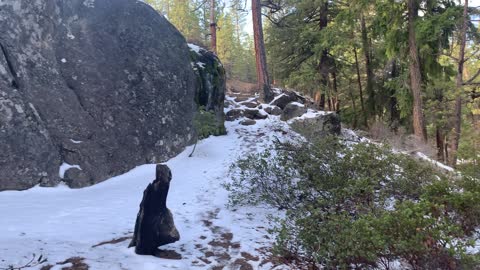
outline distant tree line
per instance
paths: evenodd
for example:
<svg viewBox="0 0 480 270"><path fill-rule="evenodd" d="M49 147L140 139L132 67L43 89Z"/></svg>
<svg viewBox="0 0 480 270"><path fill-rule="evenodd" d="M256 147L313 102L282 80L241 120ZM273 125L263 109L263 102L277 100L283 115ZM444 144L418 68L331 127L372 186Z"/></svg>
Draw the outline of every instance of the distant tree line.
<svg viewBox="0 0 480 270"><path fill-rule="evenodd" d="M480 48L480 37L477 26L479 11L477 7L468 7L468 0L352 0L348 1L326 0L229 0L146 0L155 8L167 17L186 37L189 41L209 47L216 52L226 67L228 78L249 82L257 81L257 87L267 101L272 98L271 85L293 88L313 97L321 109L340 112L344 122L355 128L367 129L375 123L381 122L395 133L402 129L412 133L425 144L436 145L438 160L455 166L460 158L465 163L478 167L480 144ZM253 38L243 31L249 12L250 8L253 24Z"/></svg>

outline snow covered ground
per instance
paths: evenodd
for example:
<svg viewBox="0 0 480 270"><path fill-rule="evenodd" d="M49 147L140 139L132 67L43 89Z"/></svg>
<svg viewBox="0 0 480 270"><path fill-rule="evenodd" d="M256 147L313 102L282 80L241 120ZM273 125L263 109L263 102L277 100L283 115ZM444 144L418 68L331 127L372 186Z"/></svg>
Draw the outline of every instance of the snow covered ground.
<svg viewBox="0 0 480 270"><path fill-rule="evenodd" d="M166 163L171 169L173 175L167 205L173 213L175 222L182 240L161 248L175 251L183 256L181 260L171 260L136 255L132 248L127 248L133 233L135 219L145 187L154 179L155 165L145 165L91 187L80 189L70 189L65 186L50 188L36 187L30 190L0 192L0 269L8 269L8 265L21 266L28 262L34 253L46 257L48 261L31 269L49 270L45 265L51 265L53 269L61 269L72 265L63 261L78 256L92 269L228 269L290 269L285 266L272 264L269 250L275 238L266 231L270 226L267 216L280 214L275 210L258 207L243 207L235 209L227 207L228 195L222 184L228 181L230 165L240 157L263 150L276 137L281 138L298 137L285 122L280 121L278 116L270 116L264 120L257 120L254 126L240 126L240 120L225 123L229 135L218 137L211 137L199 143L193 157L189 158L192 147L188 147L185 151ZM362 141L353 131L343 130L344 136L356 138ZM322 112L309 111L303 118L314 117ZM228 101L243 109L233 98L227 97Z"/></svg>
<svg viewBox="0 0 480 270"><path fill-rule="evenodd" d="M264 120L258 120L256 125L247 127L240 125L238 121L226 123L228 135L219 137L211 137L200 142L193 157L189 158L190 147L167 163L172 171L173 177L167 204L173 213L176 225L181 235L181 241L163 247L163 249L174 250L182 255L182 260L171 260L136 255L132 248L127 248L134 224L143 192L148 183L154 179L155 165L140 166L127 173L91 187L76 190L61 186L54 188L43 188L37 187L24 191L0 192L0 269L10 265L19 266L29 261L33 253L46 257L48 261L32 269L38 269L48 264L54 265L53 269L60 269L71 264L55 265L72 257L82 257L91 269L220 269L213 266L228 266L224 269L238 269L245 262L253 267L244 269L272 269L272 264L266 261L273 237L267 233L268 223L267 214L275 214L275 209L250 208L232 209L227 206L228 194L221 184L228 180L229 166L238 158L254 151L258 151L271 142L273 136L283 136L287 125L274 117ZM119 238L121 242L101 244Z"/></svg>

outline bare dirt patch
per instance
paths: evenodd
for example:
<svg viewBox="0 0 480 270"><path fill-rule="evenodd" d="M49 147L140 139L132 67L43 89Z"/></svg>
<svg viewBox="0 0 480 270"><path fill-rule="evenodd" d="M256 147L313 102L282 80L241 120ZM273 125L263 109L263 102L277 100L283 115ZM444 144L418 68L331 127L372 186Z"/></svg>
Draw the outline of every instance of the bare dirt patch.
<svg viewBox="0 0 480 270"><path fill-rule="evenodd" d="M92 246L92 248L93 248L104 245L111 244L116 244L127 240L131 240L132 238L132 236L124 236L126 237L122 237L113 239L107 241L101 242L97 244Z"/></svg>

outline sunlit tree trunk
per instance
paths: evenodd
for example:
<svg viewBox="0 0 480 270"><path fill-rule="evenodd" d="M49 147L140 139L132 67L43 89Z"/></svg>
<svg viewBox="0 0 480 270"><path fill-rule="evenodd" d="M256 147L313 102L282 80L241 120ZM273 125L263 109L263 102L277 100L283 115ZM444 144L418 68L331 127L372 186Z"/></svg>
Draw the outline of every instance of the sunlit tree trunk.
<svg viewBox="0 0 480 270"><path fill-rule="evenodd" d="M415 28L415 21L418 15L417 0L408 0L408 33L409 57L410 85L413 97L413 124L414 134L423 141L426 142L427 138L426 129L423 112L422 87L422 79L416 39Z"/></svg>
<svg viewBox="0 0 480 270"><path fill-rule="evenodd" d="M215 0L210 0L210 24L211 44L211 51L214 51L212 52L217 53L217 26L215 18Z"/></svg>
<svg viewBox="0 0 480 270"><path fill-rule="evenodd" d="M273 93L271 89L268 75L267 66L266 54L264 41L262 19L261 8L261 4L260 0L252 0L252 11L254 36L255 54L256 59L257 81L257 86L262 95L265 102L270 102L273 98Z"/></svg>

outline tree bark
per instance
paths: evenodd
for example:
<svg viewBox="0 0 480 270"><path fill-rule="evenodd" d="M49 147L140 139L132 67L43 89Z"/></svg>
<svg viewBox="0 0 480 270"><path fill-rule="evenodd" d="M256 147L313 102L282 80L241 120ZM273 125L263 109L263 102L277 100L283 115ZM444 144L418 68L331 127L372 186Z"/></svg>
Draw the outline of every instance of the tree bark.
<svg viewBox="0 0 480 270"><path fill-rule="evenodd" d="M452 144L450 165L455 166L457 162L457 155L460 139L461 134L462 114L462 99L463 81L463 77L465 58L466 36L467 27L468 7L468 0L465 0L464 3L463 15L463 19L459 42L460 48L459 52L458 61L456 81L456 98L455 102L454 125L454 129L453 140Z"/></svg>
<svg viewBox="0 0 480 270"><path fill-rule="evenodd" d="M370 43L368 39L368 35L365 20L363 14L361 14L361 27L362 45L364 53L366 73L367 76L366 91L368 97L367 104L368 110L371 115L375 115L376 111L375 96L373 83L374 83L373 73L373 69L371 61L371 54Z"/></svg>
<svg viewBox="0 0 480 270"><path fill-rule="evenodd" d="M256 60L257 82L257 86L261 92L263 96L264 102L270 102L274 97L273 92L271 89L268 74L266 56L265 45L264 41L262 20L261 13L261 4L260 0L252 0L252 11L254 36L255 54Z"/></svg>
<svg viewBox="0 0 480 270"><path fill-rule="evenodd" d="M217 51L217 35L216 30L217 32L217 26L215 18L215 0L211 0L210 3L210 23L211 43L211 51L213 51L216 55Z"/></svg>
<svg viewBox="0 0 480 270"><path fill-rule="evenodd" d="M355 129L357 128L358 122L357 112L355 100L353 92L352 85L351 87L352 82L350 82L349 87L349 94L352 104L353 115L353 119L352 128Z"/></svg>
<svg viewBox="0 0 480 270"><path fill-rule="evenodd" d="M332 72L333 90L333 94L334 96L332 97L333 101L332 100L333 111L335 111L338 115L340 112L338 94L337 75L335 70L334 72Z"/></svg>
<svg viewBox="0 0 480 270"><path fill-rule="evenodd" d="M328 50L324 49L321 56L319 68L321 86L323 87L321 96L320 105L319 103L320 110L324 110L325 106L325 94L328 88L329 72L330 68L329 65L329 61ZM328 1L325 1L321 8L320 13L320 18L319 23L320 31L327 27L328 23Z"/></svg>
<svg viewBox="0 0 480 270"><path fill-rule="evenodd" d="M355 64L356 65L357 79L359 90L360 100L361 104L361 108L363 117L363 121L364 127L367 127L368 125L368 118L367 113L365 109L363 94L362 84L361 80L359 64L358 59L357 50L358 49L354 48Z"/></svg>
<svg viewBox="0 0 480 270"><path fill-rule="evenodd" d="M396 133L398 132L398 128L400 124L400 113L398 109L398 101L396 97L395 87L390 90L389 106L390 116L390 128ZM389 62L390 67L390 74L389 78L391 79L395 78L399 76L396 60L394 59Z"/></svg>
<svg viewBox="0 0 480 270"><path fill-rule="evenodd" d="M427 138L426 129L423 112L422 87L422 78L420 66L420 62L418 54L418 50L416 42L415 25L415 21L418 15L418 10L416 0L408 0L408 33L409 53L409 57L410 85L413 97L413 126L414 134L424 142L427 142Z"/></svg>
<svg viewBox="0 0 480 270"><path fill-rule="evenodd" d="M445 160L445 152L444 148L445 144L445 138L442 131L440 127L437 126L436 129L436 137L437 155L437 160L441 162L444 162Z"/></svg>

